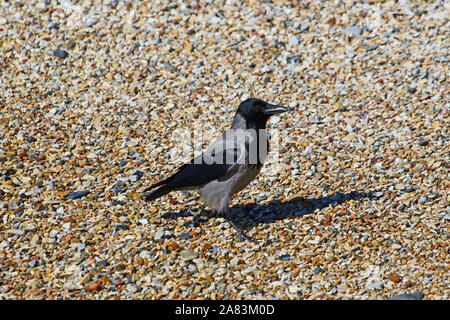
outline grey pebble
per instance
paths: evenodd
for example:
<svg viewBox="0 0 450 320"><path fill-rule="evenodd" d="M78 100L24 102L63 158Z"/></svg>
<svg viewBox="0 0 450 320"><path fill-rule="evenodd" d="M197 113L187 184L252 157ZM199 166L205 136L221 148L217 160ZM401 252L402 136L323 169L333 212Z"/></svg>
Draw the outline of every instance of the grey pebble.
<svg viewBox="0 0 450 320"><path fill-rule="evenodd" d="M8 209L13 210L18 208L18 206L16 202L11 202L13 203L8 204ZM13 181L14 183L14 180Z"/></svg>
<svg viewBox="0 0 450 320"><path fill-rule="evenodd" d="M299 42L296 36L292 35L294 36L291 36L289 42L291 46L295 46L299 44Z"/></svg>
<svg viewBox="0 0 450 320"><path fill-rule="evenodd" d="M23 228L24 231L32 232L37 230L36 226L32 223L28 223L24 225Z"/></svg>
<svg viewBox="0 0 450 320"><path fill-rule="evenodd" d="M36 266L37 262L37 260L32 260L28 262L28 266L31 267L32 267Z"/></svg>
<svg viewBox="0 0 450 320"><path fill-rule="evenodd" d="M405 184L401 183L398 184L394 187L398 190L402 190L406 189L406 188Z"/></svg>
<svg viewBox="0 0 450 320"><path fill-rule="evenodd" d="M190 239L191 237L190 233L181 233L180 235L180 239Z"/></svg>
<svg viewBox="0 0 450 320"><path fill-rule="evenodd" d="M90 180L86 180L82 185L83 188L87 188L91 186L92 185L92 181Z"/></svg>
<svg viewBox="0 0 450 320"><path fill-rule="evenodd" d="M142 250L144 251L140 252L139 257L141 257L143 259L151 259L152 257L152 256L151 252L147 250Z"/></svg>
<svg viewBox="0 0 450 320"><path fill-rule="evenodd" d="M380 282L375 280L376 281L372 281L367 284L367 288L371 290L380 290L382 288L382 284Z"/></svg>
<svg viewBox="0 0 450 320"><path fill-rule="evenodd" d="M62 226L64 229L69 230L71 229L71 222L65 222L67 223L63 223Z"/></svg>
<svg viewBox="0 0 450 320"><path fill-rule="evenodd" d="M358 26L352 26L347 28L341 31L343 32L341 33L348 34L353 37L355 37L361 34L363 30L363 28Z"/></svg>
<svg viewBox="0 0 450 320"><path fill-rule="evenodd" d="M155 233L154 238L155 241L159 241L163 238L164 234L164 230L159 230Z"/></svg>
<svg viewBox="0 0 450 320"><path fill-rule="evenodd" d="M58 235L58 231L56 230L51 230L49 234L50 239L51 238L54 238Z"/></svg>
<svg viewBox="0 0 450 320"><path fill-rule="evenodd" d="M300 32L304 32L308 30L309 28L309 24L307 23L302 23L299 28Z"/></svg>
<svg viewBox="0 0 450 320"><path fill-rule="evenodd" d="M121 191L120 186L119 184L115 184L112 189L115 193L120 193ZM115 205L114 202L113 205Z"/></svg>
<svg viewBox="0 0 450 320"><path fill-rule="evenodd" d="M97 20L93 18L87 18L85 21L85 25L88 27L90 27L96 24L97 22Z"/></svg>
<svg viewBox="0 0 450 320"><path fill-rule="evenodd" d="M7 234L17 235L21 236L25 234L25 231L24 230L14 229L9 229L11 230L7 230L6 233Z"/></svg>
<svg viewBox="0 0 450 320"><path fill-rule="evenodd" d="M188 250L183 250L180 254L180 256L181 260L186 261L192 260L198 257L198 254L195 252L191 250L187 249Z"/></svg>
<svg viewBox="0 0 450 320"><path fill-rule="evenodd" d="M148 219L144 218L140 219L139 218L138 222L143 225L147 225L148 223Z"/></svg>
<svg viewBox="0 0 450 320"><path fill-rule="evenodd" d="M364 47L366 50L367 51L372 51L378 48L378 45L376 44L371 44L369 45L364 45Z"/></svg>

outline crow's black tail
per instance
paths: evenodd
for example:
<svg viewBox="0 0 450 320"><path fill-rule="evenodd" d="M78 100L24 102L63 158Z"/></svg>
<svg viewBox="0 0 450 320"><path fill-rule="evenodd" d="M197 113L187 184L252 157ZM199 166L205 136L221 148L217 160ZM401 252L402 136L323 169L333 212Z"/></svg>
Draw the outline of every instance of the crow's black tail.
<svg viewBox="0 0 450 320"><path fill-rule="evenodd" d="M177 190L181 187L185 186L185 182L182 178L181 182L176 180L179 178L178 176L181 170L189 166L188 164L184 164L184 165L180 167L176 173L166 179L160 181L155 184L144 190L145 194L145 200L150 201L160 197L172 191ZM147 193L147 192L157 187L160 187L153 192Z"/></svg>
<svg viewBox="0 0 450 320"><path fill-rule="evenodd" d="M151 201L163 196L172 191L173 191L172 188L171 188L167 186L163 186L159 188L152 192L148 193L145 194L145 200L147 201Z"/></svg>
<svg viewBox="0 0 450 320"><path fill-rule="evenodd" d="M161 181L149 187L144 190L145 194L145 200L147 201L151 201L160 197L163 196L173 190L166 184L172 179L174 178L170 177L169 178ZM157 187L159 187L159 188L152 192L147 192Z"/></svg>

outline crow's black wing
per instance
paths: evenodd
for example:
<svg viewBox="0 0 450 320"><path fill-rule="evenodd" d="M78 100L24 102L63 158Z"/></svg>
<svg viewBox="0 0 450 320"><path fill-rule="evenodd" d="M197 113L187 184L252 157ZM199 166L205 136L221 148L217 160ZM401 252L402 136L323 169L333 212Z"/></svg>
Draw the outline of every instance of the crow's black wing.
<svg viewBox="0 0 450 320"><path fill-rule="evenodd" d="M187 187L195 187L220 178L234 171L235 166L239 157L239 148L229 148L227 149L221 150L216 153L204 154L194 159L189 163L185 164L178 169L177 172L168 178L153 185L144 191L148 191L156 187L162 186L170 191Z"/></svg>

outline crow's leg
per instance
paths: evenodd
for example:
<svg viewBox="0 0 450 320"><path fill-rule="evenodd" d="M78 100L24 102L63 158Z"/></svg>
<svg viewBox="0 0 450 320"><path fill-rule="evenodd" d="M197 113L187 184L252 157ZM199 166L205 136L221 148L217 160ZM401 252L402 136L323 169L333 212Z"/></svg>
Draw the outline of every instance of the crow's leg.
<svg viewBox="0 0 450 320"><path fill-rule="evenodd" d="M201 215L205 212L205 206L203 205L201 209L198 213L194 215L192 222L193 227L198 227L200 223L200 219Z"/></svg>
<svg viewBox="0 0 450 320"><path fill-rule="evenodd" d="M243 230L236 224L232 221L229 208L228 208L221 212L221 213L223 217L227 220L236 231L241 239L253 242L255 242L255 240L248 236L244 234Z"/></svg>

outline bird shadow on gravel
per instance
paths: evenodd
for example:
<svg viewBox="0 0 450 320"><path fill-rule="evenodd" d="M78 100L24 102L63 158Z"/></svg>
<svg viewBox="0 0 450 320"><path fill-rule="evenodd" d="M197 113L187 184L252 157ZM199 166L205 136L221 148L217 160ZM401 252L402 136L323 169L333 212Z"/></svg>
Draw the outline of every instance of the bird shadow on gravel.
<svg viewBox="0 0 450 320"><path fill-rule="evenodd" d="M375 200L381 197L383 193L374 191L360 192L354 192L346 193L338 192L332 195L316 198L305 199L303 198L294 198L288 201L284 202L273 200L266 204L242 205L232 206L231 211L233 221L247 231L260 224L273 223L280 220L291 219L305 215L314 213L317 209L321 210L327 207L333 207L350 200L360 201L364 199ZM178 213L170 212L160 216L165 219L176 219L182 217L193 216L195 212L188 209ZM206 222L213 217L217 217L217 214L207 209L202 215L199 221L202 223ZM188 227L194 226L190 220L184 225Z"/></svg>
<svg viewBox="0 0 450 320"><path fill-rule="evenodd" d="M253 218L253 219L247 216L247 220L243 229L250 230L256 226L261 224L272 223L286 219L293 219L302 216L315 213L317 209L321 210L328 207L333 207L350 200L359 201L365 199L373 200L378 199L377 192L368 191L370 192L352 192L344 194L345 193L338 192L332 195L322 197L306 199L300 197L292 199L286 202L276 203L279 201L272 201L267 204L259 205L247 206L250 207L249 213L256 209L256 213ZM242 212L237 211L237 222L246 216ZM236 210L242 210L243 206L237 206Z"/></svg>

